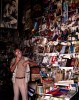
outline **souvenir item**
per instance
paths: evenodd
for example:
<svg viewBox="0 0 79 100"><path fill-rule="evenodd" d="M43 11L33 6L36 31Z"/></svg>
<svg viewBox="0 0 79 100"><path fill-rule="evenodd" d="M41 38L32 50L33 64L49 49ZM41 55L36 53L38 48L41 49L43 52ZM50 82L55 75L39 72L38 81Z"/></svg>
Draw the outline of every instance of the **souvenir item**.
<svg viewBox="0 0 79 100"><path fill-rule="evenodd" d="M47 41L48 42L47 38L45 38L43 37L40 42L41 45L46 45Z"/></svg>
<svg viewBox="0 0 79 100"><path fill-rule="evenodd" d="M71 44L70 47L70 53L74 53L74 45Z"/></svg>
<svg viewBox="0 0 79 100"><path fill-rule="evenodd" d="M40 75L43 77L47 77L47 73L43 71L40 71Z"/></svg>
<svg viewBox="0 0 79 100"><path fill-rule="evenodd" d="M44 46L38 46L38 53L43 53L44 51Z"/></svg>
<svg viewBox="0 0 79 100"><path fill-rule="evenodd" d="M51 40L56 41L58 37L57 33L53 38L53 39Z"/></svg>
<svg viewBox="0 0 79 100"><path fill-rule="evenodd" d="M40 79L40 68L38 67L31 67L31 73L30 78L31 76L31 81L35 81Z"/></svg>
<svg viewBox="0 0 79 100"><path fill-rule="evenodd" d="M72 58L71 61L71 65L69 66L74 67L76 59L77 58Z"/></svg>
<svg viewBox="0 0 79 100"><path fill-rule="evenodd" d="M51 59L50 64L55 64L55 63L57 59L57 57L56 56L52 56Z"/></svg>
<svg viewBox="0 0 79 100"><path fill-rule="evenodd" d="M42 63L49 64L49 59L50 61L49 57L50 58L49 56L45 56L43 59Z"/></svg>
<svg viewBox="0 0 79 100"><path fill-rule="evenodd" d="M44 93L43 86L44 85L38 85L37 88L37 94L42 95Z"/></svg>
<svg viewBox="0 0 79 100"><path fill-rule="evenodd" d="M61 48L60 54L64 54L65 52L65 50L66 46L62 46L62 50Z"/></svg>
<svg viewBox="0 0 79 100"><path fill-rule="evenodd" d="M31 88L33 87L28 86L28 94L31 98L34 94L35 92L35 89Z"/></svg>
<svg viewBox="0 0 79 100"><path fill-rule="evenodd" d="M67 65L67 67L71 67L71 63L72 59L67 59L66 67Z"/></svg>
<svg viewBox="0 0 79 100"><path fill-rule="evenodd" d="M62 9L63 7L62 11L63 9L63 18L62 22L64 22L68 21L68 4L66 0L64 3L63 1L62 7L63 5Z"/></svg>

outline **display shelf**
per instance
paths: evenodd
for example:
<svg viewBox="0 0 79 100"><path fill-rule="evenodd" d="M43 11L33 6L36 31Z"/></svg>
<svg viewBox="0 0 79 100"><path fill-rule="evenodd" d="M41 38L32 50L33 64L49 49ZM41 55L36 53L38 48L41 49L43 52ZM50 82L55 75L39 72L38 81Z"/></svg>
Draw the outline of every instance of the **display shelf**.
<svg viewBox="0 0 79 100"><path fill-rule="evenodd" d="M66 16L69 18L65 21L67 22L63 22L61 18L62 16L63 10L61 10L61 14L59 15L60 16L56 15L56 10L52 11L51 9L50 13L48 7L46 13L46 8L44 14L41 18L37 20L38 26L34 26L34 29L31 31L33 32L32 43L31 43L33 47L33 58L38 64L40 68L40 79L43 86L43 88L45 91L49 91L54 88L54 83L61 81L73 80L75 83L74 73L79 70L79 45L79 37L78 35L79 31L78 20L79 16L78 13L76 13L70 17L71 16ZM69 100L75 100L77 99L72 99L77 93L77 91L74 91L72 95L71 92L69 89L70 92L70 93L69 93L65 95L59 96L61 97L60 100L63 100L65 98ZM46 84L46 79L50 79L48 78L52 79L52 85L47 83ZM68 10L67 8L68 12L66 13L69 13L73 11L75 9ZM41 99L38 98L38 100L44 100L44 98L42 98L46 96L43 95ZM54 12L54 17L52 20L51 16ZM60 5L65 6L62 3L64 2L61 2ZM49 82L51 81L49 80L48 80ZM59 100L58 97L57 100ZM52 100L54 99L53 97ZM37 28L38 27L38 30ZM70 95L71 94L71 97Z"/></svg>

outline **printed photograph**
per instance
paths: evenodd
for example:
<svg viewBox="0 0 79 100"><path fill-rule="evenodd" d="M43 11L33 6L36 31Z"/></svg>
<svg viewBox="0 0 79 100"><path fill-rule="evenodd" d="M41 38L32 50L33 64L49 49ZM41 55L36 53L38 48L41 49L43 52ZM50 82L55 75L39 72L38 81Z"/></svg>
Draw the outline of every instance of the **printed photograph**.
<svg viewBox="0 0 79 100"><path fill-rule="evenodd" d="M0 20L0 26L4 28L12 28L17 29L18 19L18 0L0 0L1 3L0 4L1 9L0 13L1 17L0 15L1 22Z"/></svg>

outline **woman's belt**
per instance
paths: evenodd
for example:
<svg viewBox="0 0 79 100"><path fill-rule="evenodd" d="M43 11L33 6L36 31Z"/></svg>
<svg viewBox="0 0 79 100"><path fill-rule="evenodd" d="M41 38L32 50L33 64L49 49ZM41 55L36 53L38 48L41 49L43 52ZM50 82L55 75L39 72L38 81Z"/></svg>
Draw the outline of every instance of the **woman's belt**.
<svg viewBox="0 0 79 100"><path fill-rule="evenodd" d="M14 77L17 79L22 79L26 77L24 77Z"/></svg>

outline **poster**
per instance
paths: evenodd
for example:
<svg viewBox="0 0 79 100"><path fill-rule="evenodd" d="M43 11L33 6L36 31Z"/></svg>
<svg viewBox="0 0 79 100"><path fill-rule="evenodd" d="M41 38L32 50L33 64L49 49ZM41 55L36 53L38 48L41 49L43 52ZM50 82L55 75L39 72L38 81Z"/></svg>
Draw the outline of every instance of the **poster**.
<svg viewBox="0 0 79 100"><path fill-rule="evenodd" d="M17 29L18 17L18 0L0 0L0 27L5 28L10 28Z"/></svg>

